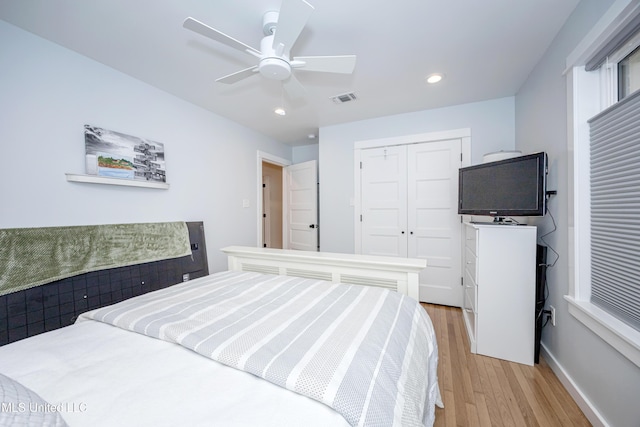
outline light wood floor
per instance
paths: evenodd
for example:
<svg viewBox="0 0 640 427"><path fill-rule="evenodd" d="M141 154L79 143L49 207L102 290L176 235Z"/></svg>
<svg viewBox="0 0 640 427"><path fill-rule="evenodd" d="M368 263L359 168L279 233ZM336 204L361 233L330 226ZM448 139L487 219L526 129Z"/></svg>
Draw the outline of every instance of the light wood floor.
<svg viewBox="0 0 640 427"><path fill-rule="evenodd" d="M469 345L460 309L422 303L431 318L435 328L439 347L439 362L438 371L439 383L445 409L436 408L435 426L488 426L492 427L535 426L547 427L554 426L591 426L589 422L541 356L539 364L532 367L470 353Z"/></svg>

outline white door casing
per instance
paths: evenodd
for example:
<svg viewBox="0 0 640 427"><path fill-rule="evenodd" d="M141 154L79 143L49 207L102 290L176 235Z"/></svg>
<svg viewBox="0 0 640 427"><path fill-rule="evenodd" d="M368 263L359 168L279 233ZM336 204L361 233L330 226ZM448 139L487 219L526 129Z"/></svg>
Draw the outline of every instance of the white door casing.
<svg viewBox="0 0 640 427"><path fill-rule="evenodd" d="M314 160L283 167L283 209L284 213L283 232L283 248L312 251L318 251L318 195L317 162Z"/></svg>
<svg viewBox="0 0 640 427"><path fill-rule="evenodd" d="M263 186L262 184L263 192L262 198L263 202L263 218L262 222L263 228L263 241L264 247L272 247L271 242L271 228L270 224L271 210L271 199L270 195L271 185L271 178L268 174L263 177Z"/></svg>

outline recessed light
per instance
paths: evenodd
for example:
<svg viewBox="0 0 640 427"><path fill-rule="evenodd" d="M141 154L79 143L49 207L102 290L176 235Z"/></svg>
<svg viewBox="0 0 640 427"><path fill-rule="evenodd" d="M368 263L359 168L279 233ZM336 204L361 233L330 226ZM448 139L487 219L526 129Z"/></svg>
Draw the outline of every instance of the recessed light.
<svg viewBox="0 0 640 427"><path fill-rule="evenodd" d="M274 110L274 113L281 116L285 116L286 114L285 108L279 107Z"/></svg>
<svg viewBox="0 0 640 427"><path fill-rule="evenodd" d="M440 73L433 73L426 77L426 82L430 84L434 84L439 82L443 79L444 75Z"/></svg>

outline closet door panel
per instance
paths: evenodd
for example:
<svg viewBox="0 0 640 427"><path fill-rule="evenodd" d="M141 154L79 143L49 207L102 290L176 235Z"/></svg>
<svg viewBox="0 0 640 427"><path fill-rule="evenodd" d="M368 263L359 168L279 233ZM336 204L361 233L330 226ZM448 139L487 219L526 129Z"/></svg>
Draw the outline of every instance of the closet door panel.
<svg viewBox="0 0 640 427"><path fill-rule="evenodd" d="M362 254L407 257L407 206L406 147L402 146L364 149L361 156L362 165L361 170L362 247Z"/></svg>
<svg viewBox="0 0 640 427"><path fill-rule="evenodd" d="M457 213L458 171L460 164L461 141L456 139L411 145L407 146L408 175L408 192L407 205L409 237L408 246L408 257L427 258L427 268L420 273L421 300L432 303L456 306L461 306L463 293L460 285L461 265L460 243L461 239L461 223Z"/></svg>

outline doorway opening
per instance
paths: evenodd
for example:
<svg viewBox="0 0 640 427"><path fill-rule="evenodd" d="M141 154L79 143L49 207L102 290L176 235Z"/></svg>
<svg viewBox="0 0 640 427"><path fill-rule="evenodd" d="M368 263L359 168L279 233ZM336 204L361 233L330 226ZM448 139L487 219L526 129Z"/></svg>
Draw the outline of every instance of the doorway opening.
<svg viewBox="0 0 640 427"><path fill-rule="evenodd" d="M284 168L291 165L292 161L258 150L257 153L257 180L256 184L257 192L257 247L262 247L285 248L283 236L284 218L284 187L283 182ZM271 218L268 222L270 228L265 231L265 214ZM267 207L271 214L265 210L265 192L271 193L266 201ZM268 187L263 187L264 177L269 176L268 181ZM276 186L279 186L281 197L277 198ZM280 227L278 232L277 226L272 226L275 222L279 222ZM265 233L268 233L269 242L265 240ZM279 210L280 214L277 215L273 212Z"/></svg>
<svg viewBox="0 0 640 427"><path fill-rule="evenodd" d="M319 234L318 229L318 188L317 161L313 160L292 165L292 162L258 150L257 166L257 246L262 247L299 250L318 251Z"/></svg>
<svg viewBox="0 0 640 427"><path fill-rule="evenodd" d="M282 182L283 170L282 166L262 161L262 246L268 248L276 248L283 249L283 244L282 240L283 232L282 228L283 222L283 186Z"/></svg>

